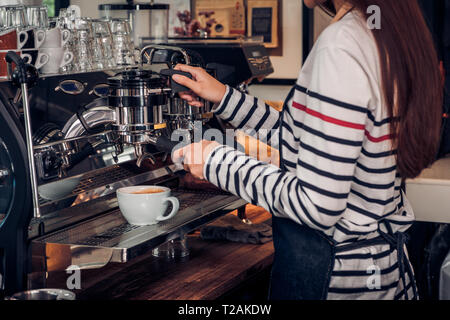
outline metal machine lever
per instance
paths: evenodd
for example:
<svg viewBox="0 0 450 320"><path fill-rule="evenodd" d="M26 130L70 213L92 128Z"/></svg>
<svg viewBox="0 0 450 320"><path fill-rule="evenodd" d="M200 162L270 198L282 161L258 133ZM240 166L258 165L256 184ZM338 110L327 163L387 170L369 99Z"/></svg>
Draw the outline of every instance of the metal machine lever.
<svg viewBox="0 0 450 320"><path fill-rule="evenodd" d="M17 53L11 51L6 54L5 59L8 65L8 70L12 81L15 85L20 87L22 92L22 98L24 114L27 151L29 164L31 188L33 197L34 217L39 219L41 216L39 204L39 198L37 177L34 153L32 128L31 124L30 109L28 101L28 87L35 84L39 76L35 67L25 63ZM16 63L16 68L12 72L12 63Z"/></svg>

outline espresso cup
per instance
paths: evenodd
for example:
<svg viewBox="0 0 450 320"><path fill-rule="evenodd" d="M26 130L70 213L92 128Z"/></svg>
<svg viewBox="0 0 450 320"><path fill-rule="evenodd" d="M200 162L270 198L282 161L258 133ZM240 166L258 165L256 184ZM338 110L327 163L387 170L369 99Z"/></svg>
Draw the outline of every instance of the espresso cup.
<svg viewBox="0 0 450 320"><path fill-rule="evenodd" d="M21 31L27 33L27 39L24 44L22 48L25 49L39 49L42 45L44 42L46 38L46 31L41 29L37 29L32 28L28 29ZM22 43L22 36L21 35L19 38Z"/></svg>
<svg viewBox="0 0 450 320"><path fill-rule="evenodd" d="M17 32L17 29L13 28L14 29L8 29L0 32L0 50L14 50L21 49L25 44L28 40L28 35L27 33L23 31Z"/></svg>
<svg viewBox="0 0 450 320"><path fill-rule="evenodd" d="M74 56L72 52L68 51L63 48L41 48L39 51L46 54L50 57L49 61L41 68L41 73L48 74L56 74L60 72L60 68L62 68L70 64L73 60Z"/></svg>
<svg viewBox="0 0 450 320"><path fill-rule="evenodd" d="M137 186L135 187L128 187L117 190L117 196L121 212L129 224L141 226L158 224L158 223L172 218L177 214L180 205L178 199L171 196L171 190L168 188L157 186ZM172 210L168 215L164 215L167 211L169 202L172 203ZM147 193L151 191L157 193Z"/></svg>
<svg viewBox="0 0 450 320"><path fill-rule="evenodd" d="M71 35L70 31L66 29L62 30L57 27L52 29L46 30L46 35L45 40L41 47L42 48L55 48L64 47L65 45L69 40Z"/></svg>
<svg viewBox="0 0 450 320"><path fill-rule="evenodd" d="M41 52L37 49L32 49L28 50L22 50L22 55L29 55L30 59L30 62L26 62L32 65L37 69L39 70L40 69L49 62L50 58L50 57L47 53Z"/></svg>

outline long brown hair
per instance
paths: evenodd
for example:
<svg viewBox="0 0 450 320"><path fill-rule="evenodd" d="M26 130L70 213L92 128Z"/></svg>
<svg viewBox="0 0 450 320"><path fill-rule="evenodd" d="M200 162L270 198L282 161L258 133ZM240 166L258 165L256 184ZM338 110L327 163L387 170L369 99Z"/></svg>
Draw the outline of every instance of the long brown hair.
<svg viewBox="0 0 450 320"><path fill-rule="evenodd" d="M443 96L442 77L439 71L439 61L431 33L428 28L417 0L346 0L352 7L367 20L372 13L367 10L369 6L377 5L380 9L381 17L381 29L372 29L379 53L384 97L391 119L396 119L391 122L391 131L393 146L396 151L398 172L404 178L414 178L435 161L440 141L440 133L442 122L442 112ZM332 14L336 12L330 0L327 0L322 6L326 11Z"/></svg>

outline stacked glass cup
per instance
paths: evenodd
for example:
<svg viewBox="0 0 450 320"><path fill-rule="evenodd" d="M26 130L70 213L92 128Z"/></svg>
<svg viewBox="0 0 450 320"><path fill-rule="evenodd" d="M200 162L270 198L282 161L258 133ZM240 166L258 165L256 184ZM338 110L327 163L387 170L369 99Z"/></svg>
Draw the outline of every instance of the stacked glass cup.
<svg viewBox="0 0 450 320"><path fill-rule="evenodd" d="M136 63L135 54L135 50L132 38L131 28L128 19L111 19L109 22L113 40L113 49L115 60L115 64L118 66L134 65Z"/></svg>
<svg viewBox="0 0 450 320"><path fill-rule="evenodd" d="M94 61L99 67L100 65L104 68L109 69L116 67L116 63L114 57L113 39L111 31L109 22L106 20L92 20L92 27L94 35L93 40L93 55Z"/></svg>

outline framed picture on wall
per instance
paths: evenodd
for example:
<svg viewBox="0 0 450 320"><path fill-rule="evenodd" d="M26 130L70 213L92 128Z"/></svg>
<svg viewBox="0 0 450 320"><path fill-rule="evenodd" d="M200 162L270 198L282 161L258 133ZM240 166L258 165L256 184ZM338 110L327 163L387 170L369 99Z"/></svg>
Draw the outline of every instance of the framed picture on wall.
<svg viewBox="0 0 450 320"><path fill-rule="evenodd" d="M190 11L192 14L192 0L158 0L158 3L163 3L168 4L170 5L169 18L169 37L173 37L176 36L174 29L181 26L181 24L177 16L177 12Z"/></svg>
<svg viewBox="0 0 450 320"><path fill-rule="evenodd" d="M262 36L266 47L269 48L277 48L279 45L279 14L280 0L247 0L247 20L248 18L247 26L248 36Z"/></svg>

